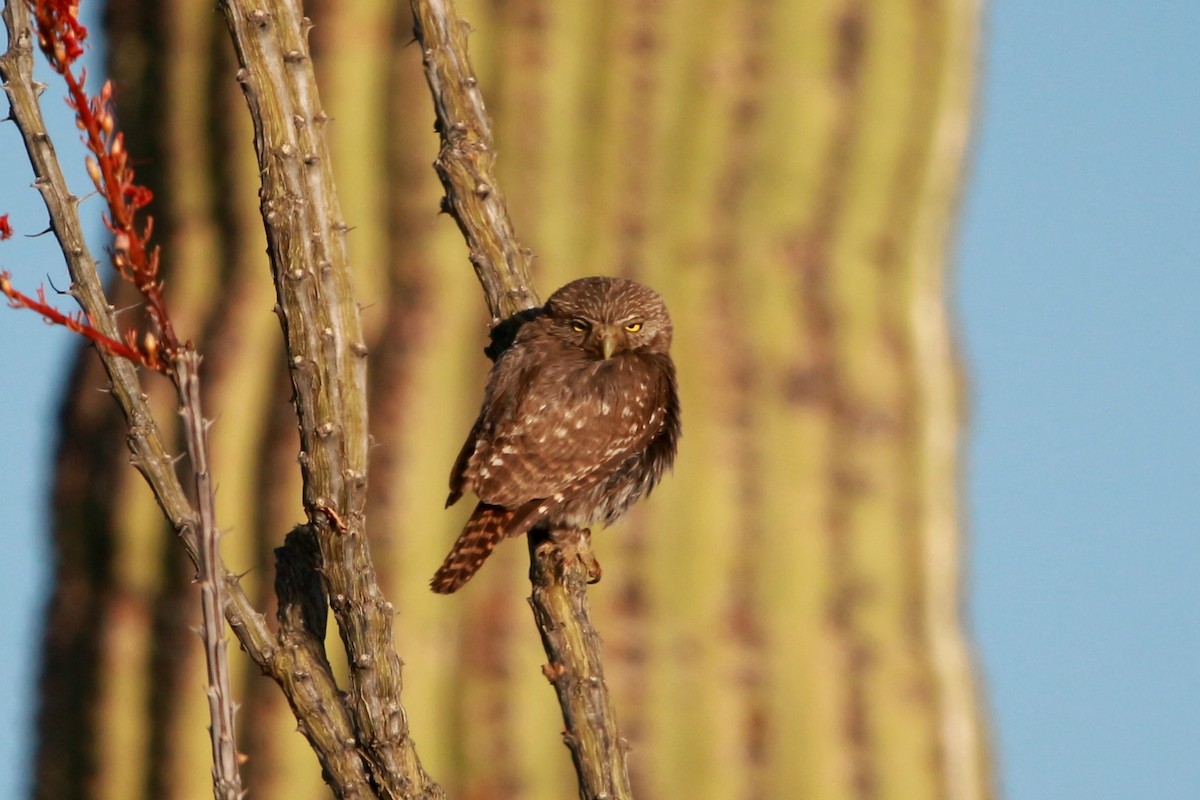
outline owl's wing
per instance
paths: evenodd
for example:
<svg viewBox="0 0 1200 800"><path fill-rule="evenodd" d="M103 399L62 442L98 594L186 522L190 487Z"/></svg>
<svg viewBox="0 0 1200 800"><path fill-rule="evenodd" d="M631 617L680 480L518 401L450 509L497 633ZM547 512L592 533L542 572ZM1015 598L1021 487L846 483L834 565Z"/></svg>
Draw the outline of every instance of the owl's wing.
<svg viewBox="0 0 1200 800"><path fill-rule="evenodd" d="M466 487L467 477L466 472L470 459L476 448L483 422L482 413L474 424L452 468L449 483L450 493L445 504L446 509L455 504L462 495Z"/></svg>
<svg viewBox="0 0 1200 800"><path fill-rule="evenodd" d="M649 359L629 356L609 361L559 364L552 359L537 361L523 358L510 375L521 380L510 388L501 381L490 394L478 435L464 469L465 481L485 503L509 507L573 491L603 477L631 455L644 449L663 427L670 378Z"/></svg>

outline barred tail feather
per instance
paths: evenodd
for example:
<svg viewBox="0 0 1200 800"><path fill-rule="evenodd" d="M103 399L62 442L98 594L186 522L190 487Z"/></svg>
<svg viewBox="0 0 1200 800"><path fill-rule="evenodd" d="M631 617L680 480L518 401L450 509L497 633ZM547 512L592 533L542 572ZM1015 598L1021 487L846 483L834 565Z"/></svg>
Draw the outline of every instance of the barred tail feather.
<svg viewBox="0 0 1200 800"><path fill-rule="evenodd" d="M480 502L477 506L444 561L431 580L430 586L434 592L444 594L453 593L463 586L479 569L495 547L505 536L507 527L514 515L514 511Z"/></svg>
<svg viewBox="0 0 1200 800"><path fill-rule="evenodd" d="M513 509L480 502L475 509L441 566L431 580L430 586L434 592L442 594L454 593L473 577L498 543L507 536L518 536L528 532L532 526L544 519L549 511L560 504L555 501L535 500Z"/></svg>

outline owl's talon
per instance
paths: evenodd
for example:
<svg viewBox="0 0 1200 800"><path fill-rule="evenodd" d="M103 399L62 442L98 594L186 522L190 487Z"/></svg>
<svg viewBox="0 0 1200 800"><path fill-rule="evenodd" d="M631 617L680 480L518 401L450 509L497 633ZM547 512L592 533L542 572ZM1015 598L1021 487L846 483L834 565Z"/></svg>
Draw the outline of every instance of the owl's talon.
<svg viewBox="0 0 1200 800"><path fill-rule="evenodd" d="M588 575L587 584L593 585L599 582L602 576L602 569L591 547L590 529L585 528L580 530L578 545L578 555Z"/></svg>

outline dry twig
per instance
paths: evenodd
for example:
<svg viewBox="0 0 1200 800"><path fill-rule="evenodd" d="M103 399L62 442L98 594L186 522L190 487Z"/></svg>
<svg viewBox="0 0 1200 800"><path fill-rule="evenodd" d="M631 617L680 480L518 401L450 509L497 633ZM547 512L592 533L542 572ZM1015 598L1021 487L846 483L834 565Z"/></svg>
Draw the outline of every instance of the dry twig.
<svg viewBox="0 0 1200 800"><path fill-rule="evenodd" d="M32 73L31 30L26 5L11 0L5 4L4 16L9 35L9 49L0 60L0 71L13 109L12 116L22 131L52 223L71 269L73 290L85 313L69 317L46 303L43 289L36 300L14 289L7 274L0 275L0 288L14 306L32 309L48 320L88 337L103 356L118 400L134 399L143 406L121 404L132 424L132 412L144 414L146 434L130 433L136 464L141 449L162 449L131 364L145 366L168 374L177 389L185 422L194 487L201 506L199 514L187 513L184 518L199 577L212 735L214 792L218 799L237 800L242 794L234 726L235 705L232 697L225 633L224 571L219 556L213 489L207 470L207 433L199 403L198 358L190 346L177 340L162 296L157 248L149 248L152 220L139 221L138 211L150 202L150 192L137 184L111 110L112 86L107 82L98 96L90 97L85 90L86 71L75 72L74 62L82 53L87 31L78 21L74 4L47 2L34 3L34 30L46 59L67 85L69 102L90 153L87 170L109 210L105 222L114 237L112 257L120 275L140 291L155 331L120 337L79 231L78 203L68 192L40 115ZM178 490L172 481L161 479L171 464L156 452L153 464L143 462L143 474L156 473L165 489Z"/></svg>
<svg viewBox="0 0 1200 800"><path fill-rule="evenodd" d="M402 664L393 642L394 609L379 588L364 530L367 455L366 353L357 305L350 286L345 223L342 218L324 133L327 118L321 107L306 38L311 23L303 17L298 3L285 0L222 0L223 9L241 67L238 76L250 109L262 182L261 205L300 425L303 499L321 553L321 570L350 667L349 704L358 745L377 790L384 797L439 798L445 794L422 769L400 700Z"/></svg>
<svg viewBox="0 0 1200 800"><path fill-rule="evenodd" d="M208 562L200 571L214 578L204 600L207 609L219 608L252 659L281 686L337 797L352 798L441 796L421 783L418 792L375 785L365 766L372 756L360 749L358 731L322 651L299 639L292 627L282 624L278 642L246 596L236 577L215 558L215 523L210 513L200 514L190 505L143 395L135 363L166 372L167 363L183 351L172 334L159 291L156 251L145 248L151 228L135 224L133 213L150 199L132 183L122 141L105 120L108 97L89 98L82 92L83 80L68 81L71 103L81 118L93 156L88 171L110 205L108 223L114 234L114 263L144 293L158 336L122 337L82 234L77 199L69 192L37 103L40 88L33 80L33 40L29 12L23 0L7 0L2 14L9 34L9 49L0 56L0 74L12 108L11 117L21 131L40 191L72 279L71 292L84 311L74 318L49 308L40 292L37 301L14 290L8 280L0 282L13 303L31 308L93 340L111 381L110 389L128 421L132 462L143 475L194 563ZM218 709L212 730L218 770L237 759L231 736L232 700L227 710ZM78 56L81 28L64 19L64 43L50 43L52 58ZM197 405L184 413L194 424L196 455L203 451L204 420ZM220 674L218 634L206 634L207 648ZM241 791L229 775L216 778L234 796ZM112 206L114 197L124 198L130 213ZM185 396L195 384L186 378L178 384ZM214 536L208 544L200 541L206 529ZM197 457L198 472L205 474L204 460ZM385 704L402 717L402 710Z"/></svg>

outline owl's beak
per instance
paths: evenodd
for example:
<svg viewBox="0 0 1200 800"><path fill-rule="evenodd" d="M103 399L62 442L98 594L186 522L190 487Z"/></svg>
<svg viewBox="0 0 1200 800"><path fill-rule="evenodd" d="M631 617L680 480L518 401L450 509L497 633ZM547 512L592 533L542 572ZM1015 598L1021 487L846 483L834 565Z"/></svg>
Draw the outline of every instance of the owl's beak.
<svg viewBox="0 0 1200 800"><path fill-rule="evenodd" d="M600 335L601 339L601 351L604 359L607 360L611 358L616 349L617 343L615 334L607 329L602 331Z"/></svg>

